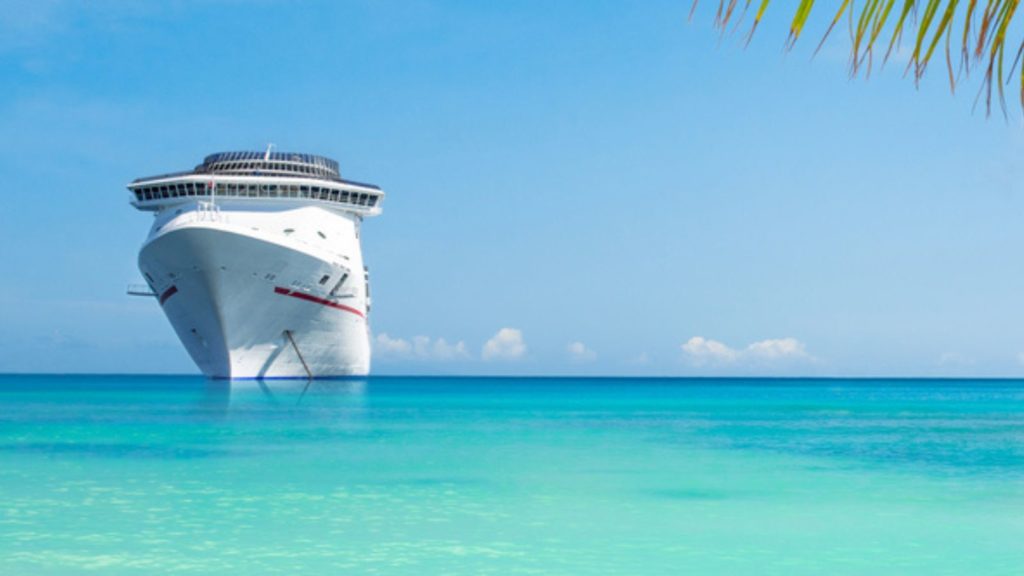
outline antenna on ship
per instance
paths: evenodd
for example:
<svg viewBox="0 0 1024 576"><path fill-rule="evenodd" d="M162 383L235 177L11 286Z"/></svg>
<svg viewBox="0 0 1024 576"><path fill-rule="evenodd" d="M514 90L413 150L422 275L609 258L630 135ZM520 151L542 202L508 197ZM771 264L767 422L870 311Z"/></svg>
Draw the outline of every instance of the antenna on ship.
<svg viewBox="0 0 1024 576"><path fill-rule="evenodd" d="M269 161L272 148L274 147L274 143L268 143L265 153L264 158L265 161Z"/></svg>

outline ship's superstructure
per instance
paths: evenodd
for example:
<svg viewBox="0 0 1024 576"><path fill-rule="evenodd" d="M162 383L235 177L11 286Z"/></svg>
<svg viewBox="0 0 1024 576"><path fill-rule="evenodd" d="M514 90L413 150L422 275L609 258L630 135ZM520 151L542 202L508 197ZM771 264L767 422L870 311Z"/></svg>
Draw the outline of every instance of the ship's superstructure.
<svg viewBox="0 0 1024 576"><path fill-rule="evenodd" d="M128 186L134 207L155 213L155 221L139 255L139 269L183 344L203 373L212 378L297 378L366 375L371 364L367 316L370 310L369 278L360 248L360 226L364 217L379 214L384 193L376 186L341 179L337 162L319 155L267 152L231 152L212 154L191 171L137 179Z"/></svg>

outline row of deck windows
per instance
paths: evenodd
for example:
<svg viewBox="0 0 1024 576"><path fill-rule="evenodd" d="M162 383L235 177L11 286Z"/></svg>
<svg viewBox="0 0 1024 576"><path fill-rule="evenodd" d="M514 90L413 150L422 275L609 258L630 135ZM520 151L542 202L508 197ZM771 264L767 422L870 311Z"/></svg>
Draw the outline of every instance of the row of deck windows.
<svg viewBox="0 0 1024 576"><path fill-rule="evenodd" d="M323 167L317 167L304 164L294 163L287 163L260 161L241 162L233 161L219 161L214 164L217 170L227 170L276 171L296 173L303 173L313 175L319 175L330 171Z"/></svg>
<svg viewBox="0 0 1024 576"><path fill-rule="evenodd" d="M216 196L263 198L297 198L328 201L359 206L374 207L379 199L379 195L314 186L267 184L224 183L217 186L214 192ZM183 197L210 196L210 190L206 184L198 182L182 182L184 183L169 184L140 187L133 190L137 201L143 201Z"/></svg>

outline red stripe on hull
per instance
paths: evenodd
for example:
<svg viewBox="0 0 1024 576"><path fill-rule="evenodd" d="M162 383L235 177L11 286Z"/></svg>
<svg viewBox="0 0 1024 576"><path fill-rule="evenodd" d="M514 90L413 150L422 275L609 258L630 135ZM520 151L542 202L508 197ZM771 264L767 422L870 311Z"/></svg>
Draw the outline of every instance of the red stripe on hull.
<svg viewBox="0 0 1024 576"><path fill-rule="evenodd" d="M277 294L289 296L322 305L351 313L365 319L364 313L354 308L347 306L328 300L297 291L295 291L281 287L275 287L273 291Z"/></svg>
<svg viewBox="0 0 1024 576"><path fill-rule="evenodd" d="M178 292L177 287L173 285L165 291L160 295L159 300L160 305L164 305L165 301Z"/></svg>

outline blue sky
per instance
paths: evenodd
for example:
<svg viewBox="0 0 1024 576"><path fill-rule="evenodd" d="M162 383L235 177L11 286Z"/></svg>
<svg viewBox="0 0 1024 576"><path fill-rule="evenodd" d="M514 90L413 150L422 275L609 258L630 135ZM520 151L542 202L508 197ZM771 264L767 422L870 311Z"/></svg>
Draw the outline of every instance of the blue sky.
<svg viewBox="0 0 1024 576"><path fill-rule="evenodd" d="M976 82L951 95L938 68L916 90L897 65L867 80L849 80L842 34L813 60L814 37L787 55L782 49L787 15L776 7L748 49L712 29L713 3L707 2L688 25L689 1L662 2L172 2L13 2L0 17L0 172L5 176L5 209L0 212L0 371L113 372L196 372L155 302L123 295L152 217L130 207L124 185L138 176L191 167L212 151L266 147L323 154L339 159L344 177L381 184L388 194L384 214L365 225L363 239L374 287L375 368L378 373L890 375L1015 376L1024 373L1024 201L1021 197L1024 141L1015 102L1009 121L972 111Z"/></svg>

